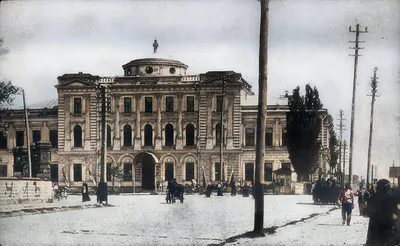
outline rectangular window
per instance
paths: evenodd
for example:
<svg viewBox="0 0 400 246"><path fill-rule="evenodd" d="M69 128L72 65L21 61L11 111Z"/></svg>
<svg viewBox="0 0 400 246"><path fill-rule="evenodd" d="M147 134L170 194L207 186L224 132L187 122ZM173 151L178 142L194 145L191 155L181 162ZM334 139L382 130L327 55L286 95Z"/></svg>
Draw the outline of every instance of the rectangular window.
<svg viewBox="0 0 400 246"><path fill-rule="evenodd" d="M221 181L221 166L220 162L215 162L214 167L215 181Z"/></svg>
<svg viewBox="0 0 400 246"><path fill-rule="evenodd" d="M266 146L273 146L273 128L267 128L266 134L265 141Z"/></svg>
<svg viewBox="0 0 400 246"><path fill-rule="evenodd" d="M39 130L36 130L32 131L32 142L35 143L40 141L41 139L41 131Z"/></svg>
<svg viewBox="0 0 400 246"><path fill-rule="evenodd" d="M58 164L51 164L51 178L52 182L58 182Z"/></svg>
<svg viewBox="0 0 400 246"><path fill-rule="evenodd" d="M282 169L291 169L291 164L289 163L282 163Z"/></svg>
<svg viewBox="0 0 400 246"><path fill-rule="evenodd" d="M124 113L131 113L132 111L132 99L129 97L125 97L124 100Z"/></svg>
<svg viewBox="0 0 400 246"><path fill-rule="evenodd" d="M188 96L187 99L187 112L194 112L194 97L192 96Z"/></svg>
<svg viewBox="0 0 400 246"><path fill-rule="evenodd" d="M58 130L50 130L50 141L53 149L54 148L58 148Z"/></svg>
<svg viewBox="0 0 400 246"><path fill-rule="evenodd" d="M107 170L105 171L107 171L106 175L107 181L111 181L112 175L111 171L112 173L111 166L112 168L111 163L107 163Z"/></svg>
<svg viewBox="0 0 400 246"><path fill-rule="evenodd" d="M192 181L190 180L194 179L194 163L189 162L187 163L186 164L186 169L185 173L186 171L185 178L186 176L186 181Z"/></svg>
<svg viewBox="0 0 400 246"><path fill-rule="evenodd" d="M0 165L0 177L7 177L7 165Z"/></svg>
<svg viewBox="0 0 400 246"><path fill-rule="evenodd" d="M145 113L151 113L153 112L152 97L145 97Z"/></svg>
<svg viewBox="0 0 400 246"><path fill-rule="evenodd" d="M264 168L264 181L272 181L272 163L265 163Z"/></svg>
<svg viewBox="0 0 400 246"><path fill-rule="evenodd" d="M287 146L287 132L285 128L283 131L282 129L282 146Z"/></svg>
<svg viewBox="0 0 400 246"><path fill-rule="evenodd" d="M245 181L253 181L254 179L254 163L245 163Z"/></svg>
<svg viewBox="0 0 400 246"><path fill-rule="evenodd" d="M82 102L81 98L75 98L73 99L74 105L74 114L81 114L82 112Z"/></svg>
<svg viewBox="0 0 400 246"><path fill-rule="evenodd" d="M73 165L74 169L74 181L82 181L82 164L75 164Z"/></svg>
<svg viewBox="0 0 400 246"><path fill-rule="evenodd" d="M132 181L132 163L124 163L123 176L123 180L126 181Z"/></svg>
<svg viewBox="0 0 400 246"><path fill-rule="evenodd" d="M217 106L216 111L218 112L222 112L223 106L223 96L217 96L216 99L216 108Z"/></svg>
<svg viewBox="0 0 400 246"><path fill-rule="evenodd" d="M6 132L4 132L0 131L0 149L7 149L7 145L8 139Z"/></svg>
<svg viewBox="0 0 400 246"><path fill-rule="evenodd" d="M175 97L169 96L167 97L166 98L166 112L173 112L174 110L174 98Z"/></svg>
<svg viewBox="0 0 400 246"><path fill-rule="evenodd" d="M254 146L254 136L255 138L254 132L254 128L247 128L246 131L246 146Z"/></svg>
<svg viewBox="0 0 400 246"><path fill-rule="evenodd" d="M24 139L25 141L24 131L16 131L16 146L24 146Z"/></svg>
<svg viewBox="0 0 400 246"><path fill-rule="evenodd" d="M165 163L165 180L168 181L172 179L173 179L174 175L174 164L172 163Z"/></svg>

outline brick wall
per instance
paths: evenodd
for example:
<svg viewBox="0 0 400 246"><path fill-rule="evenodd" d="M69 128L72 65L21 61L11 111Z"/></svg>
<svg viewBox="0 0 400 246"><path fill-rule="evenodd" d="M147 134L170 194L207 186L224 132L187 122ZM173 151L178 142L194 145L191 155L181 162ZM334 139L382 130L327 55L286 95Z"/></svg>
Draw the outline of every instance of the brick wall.
<svg viewBox="0 0 400 246"><path fill-rule="evenodd" d="M51 181L42 181L38 179L25 179L21 180L10 178L5 179L0 179L0 204L4 205L5 204L30 203L34 202L41 203L49 202L50 199L52 199L52 185Z"/></svg>

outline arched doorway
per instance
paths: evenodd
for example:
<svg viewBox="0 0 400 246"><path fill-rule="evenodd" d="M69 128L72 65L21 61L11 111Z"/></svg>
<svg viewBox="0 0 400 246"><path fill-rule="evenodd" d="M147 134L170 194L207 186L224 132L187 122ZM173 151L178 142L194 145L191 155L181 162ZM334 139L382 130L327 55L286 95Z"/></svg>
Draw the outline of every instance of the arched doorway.
<svg viewBox="0 0 400 246"><path fill-rule="evenodd" d="M155 190L155 171L156 165L158 162L158 158L153 154L149 152L144 152L137 155L136 154L135 161L134 160L135 165L140 165L141 169L141 177L142 189L145 190Z"/></svg>

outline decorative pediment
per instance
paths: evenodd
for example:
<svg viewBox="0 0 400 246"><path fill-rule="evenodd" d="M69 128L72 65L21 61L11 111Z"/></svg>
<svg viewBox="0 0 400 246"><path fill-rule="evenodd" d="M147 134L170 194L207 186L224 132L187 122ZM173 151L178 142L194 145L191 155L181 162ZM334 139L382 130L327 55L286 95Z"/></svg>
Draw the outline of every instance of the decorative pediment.
<svg viewBox="0 0 400 246"><path fill-rule="evenodd" d="M69 87L84 87L93 86L95 85L94 82L90 82L77 79L75 80L68 81L62 82L55 86L56 88Z"/></svg>

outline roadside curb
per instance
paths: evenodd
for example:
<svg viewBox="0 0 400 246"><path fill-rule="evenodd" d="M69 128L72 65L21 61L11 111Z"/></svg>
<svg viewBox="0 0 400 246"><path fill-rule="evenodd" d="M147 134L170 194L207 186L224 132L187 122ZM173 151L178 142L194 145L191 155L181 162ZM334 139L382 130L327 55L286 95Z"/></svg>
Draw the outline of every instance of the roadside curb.
<svg viewBox="0 0 400 246"><path fill-rule="evenodd" d="M0 218L14 217L21 216L39 214L51 213L68 211L94 208L113 207L114 207L114 205L98 204L90 204L86 205L76 205L66 206L56 207L58 206L53 207L31 208L25 208L23 209L15 210L0 212Z"/></svg>
<svg viewBox="0 0 400 246"><path fill-rule="evenodd" d="M291 221L281 226L275 226L264 228L262 233L256 233L252 231L251 231L231 237L224 240L220 243L214 244L210 244L207 246L223 246L227 244L228 243L236 243L238 239L248 238L249 239L261 237L266 237L266 235L268 235L276 233L276 230L279 229L283 228L287 226L296 224L300 222L304 222L320 216L329 214L334 211L339 209L341 208L337 206L332 208L325 212L319 213L314 213L306 217L302 218L298 220Z"/></svg>

